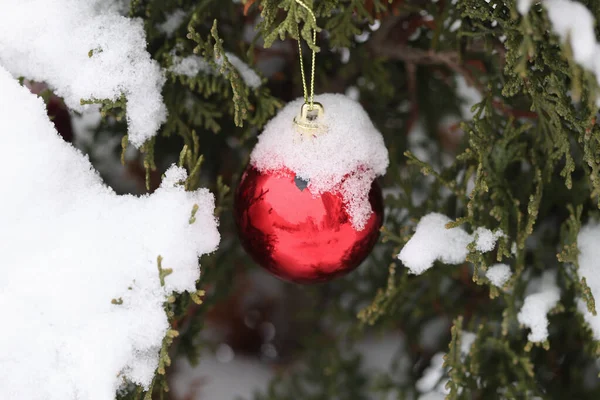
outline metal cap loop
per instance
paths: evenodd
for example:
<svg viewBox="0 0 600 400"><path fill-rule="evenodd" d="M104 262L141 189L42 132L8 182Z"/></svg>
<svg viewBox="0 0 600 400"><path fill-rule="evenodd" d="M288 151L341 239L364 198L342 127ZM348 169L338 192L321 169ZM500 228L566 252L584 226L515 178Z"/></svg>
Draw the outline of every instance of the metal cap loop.
<svg viewBox="0 0 600 400"><path fill-rule="evenodd" d="M300 130L313 135L315 137L319 130L324 131L326 127L323 123L324 109L321 103L315 102L312 105L305 102L302 106L299 114L294 119L294 123Z"/></svg>

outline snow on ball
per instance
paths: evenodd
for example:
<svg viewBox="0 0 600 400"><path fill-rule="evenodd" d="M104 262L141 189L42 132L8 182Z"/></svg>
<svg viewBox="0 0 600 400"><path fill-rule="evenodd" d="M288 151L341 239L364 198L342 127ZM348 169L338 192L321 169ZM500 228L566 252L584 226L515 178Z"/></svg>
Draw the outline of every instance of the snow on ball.
<svg viewBox="0 0 600 400"><path fill-rule="evenodd" d="M293 122L304 102L301 98L290 103L279 112L266 126L251 154L251 165L261 172L284 170L290 170L303 180L308 182L307 187L311 193L340 192L353 226L359 230L363 228L371 216L372 210L369 201L369 193L373 179L384 174L389 163L388 152L380 132L375 128L368 115L359 103L341 94L323 94L315 96L315 100L324 106L324 114L320 122L326 129L313 136L308 136L299 131Z"/></svg>

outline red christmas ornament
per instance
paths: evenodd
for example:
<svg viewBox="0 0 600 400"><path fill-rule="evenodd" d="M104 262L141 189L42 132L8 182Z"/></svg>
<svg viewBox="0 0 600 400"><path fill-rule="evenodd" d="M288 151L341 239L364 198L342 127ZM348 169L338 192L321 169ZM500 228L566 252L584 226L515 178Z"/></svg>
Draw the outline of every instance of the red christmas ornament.
<svg viewBox="0 0 600 400"><path fill-rule="evenodd" d="M250 164L244 173L236 192L234 212L242 244L246 250L257 263L281 279L298 283L315 283L324 282L346 274L356 268L368 255L377 241L383 220L383 201L380 186L374 180L369 193L369 201L373 211L363 230L358 231L352 226L350 218L346 211L342 197L339 193L331 192L314 195L306 188L307 182L297 178L293 172L289 171L260 172Z"/></svg>

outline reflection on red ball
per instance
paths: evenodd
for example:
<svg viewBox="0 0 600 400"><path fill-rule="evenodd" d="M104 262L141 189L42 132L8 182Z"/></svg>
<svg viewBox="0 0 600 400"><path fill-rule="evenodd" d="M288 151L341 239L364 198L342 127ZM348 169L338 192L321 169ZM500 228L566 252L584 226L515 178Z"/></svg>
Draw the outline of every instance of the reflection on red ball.
<svg viewBox="0 0 600 400"><path fill-rule="evenodd" d="M313 283L324 282L343 275L353 270L368 256L379 237L379 230L383 221L383 201L380 186L374 181L368 196L373 212L364 229L360 231L354 229L346 212L340 193L327 192L315 196L289 171L279 171L262 173L250 165L243 175L235 197L234 213L241 241L245 249L257 263L281 279L299 283Z"/></svg>

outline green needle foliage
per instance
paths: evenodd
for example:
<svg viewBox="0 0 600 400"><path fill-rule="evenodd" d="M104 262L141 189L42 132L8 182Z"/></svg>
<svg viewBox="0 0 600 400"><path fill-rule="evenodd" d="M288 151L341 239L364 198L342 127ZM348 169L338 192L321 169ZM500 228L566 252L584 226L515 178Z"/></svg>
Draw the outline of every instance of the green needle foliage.
<svg viewBox="0 0 600 400"><path fill-rule="evenodd" d="M302 38L306 63L310 49L317 51L316 93L354 91L384 137L390 153L390 167L382 182L386 195L386 220L378 246L362 267L351 275L328 284L299 288L289 285L290 292L309 299L296 317L304 329L287 357L285 366L266 392L246 395L257 400L418 398L417 383L435 353L444 352L444 381L449 399L597 399L600 395L597 363L600 349L577 309L577 299L583 299L590 311L596 312L591 290L578 274L577 236L582 225L600 215L600 128L597 123L599 87L594 75L574 62L572 49L555 35L544 7L536 3L525 17L518 13L515 0L367 0L305 0L317 17L316 23L295 0L246 0L241 3L210 0L132 0L129 15L144 20L149 51L167 72L163 94L169 115L158 136L142 146L148 191L156 187L152 177L174 161L188 170L186 190L208 187L216 196L222 243L218 252L202 259L202 276L196 292L166 299L165 308L172 326L164 341L155 381L149 390L132 387L120 394L121 400L167 398L170 359L183 356L195 363L206 344L200 337L208 312L231 294L233 277L241 270L256 268L241 249L232 220L232 193L261 129L283 104L302 95L296 39ZM466 263L456 266L437 265L420 276L409 275L396 256L410 238L419 219L430 212L443 212L471 232L480 227L503 232L494 251L483 254L470 244ZM517 320L530 281L548 270L556 270L561 299L549 315L549 340L538 344L528 343L527 330ZM404 334L391 366L383 365L378 372L364 370L356 344L363 336L394 331ZM116 102L101 102L104 119L98 131L122 137L125 152L124 98ZM226 54L234 54L264 76L260 87L250 88ZM485 273L491 265L501 262L509 265L513 275L503 288L492 286ZM171 68L183 57L200 57L208 66L195 76L180 75ZM482 98L466 115L460 111L466 100L457 82L463 81ZM438 320L445 327L435 334L433 347L421 343L427 326ZM177 10L183 11L182 23L169 33L159 28ZM600 18L600 2L581 0L598 22ZM476 335L471 347L461 349L466 331ZM159 258L158 266L161 282L169 277ZM312 31L318 31L318 43L312 43ZM190 211L190 224L194 223L196 209Z"/></svg>

